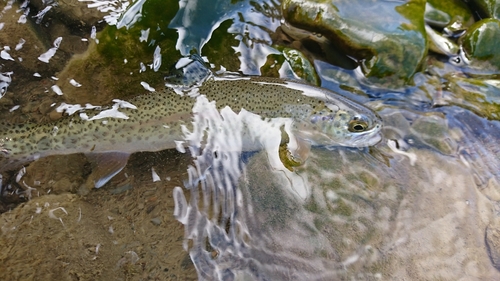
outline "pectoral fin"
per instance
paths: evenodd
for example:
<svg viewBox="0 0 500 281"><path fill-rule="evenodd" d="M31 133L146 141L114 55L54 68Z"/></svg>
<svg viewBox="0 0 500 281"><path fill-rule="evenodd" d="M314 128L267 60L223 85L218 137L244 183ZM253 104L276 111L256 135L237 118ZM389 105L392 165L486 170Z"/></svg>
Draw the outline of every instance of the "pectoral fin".
<svg viewBox="0 0 500 281"><path fill-rule="evenodd" d="M87 180L87 186L89 182L96 188L99 188L106 184L106 183L123 169L127 163L130 155L129 153L117 152L106 152L104 153L90 153L86 154L87 157L92 166L92 172Z"/></svg>
<svg viewBox="0 0 500 281"><path fill-rule="evenodd" d="M289 142L284 144L280 145L279 151L279 155L281 160L284 165L288 170L293 171L294 167L301 166L305 162L309 155L311 147L311 143L305 140L298 138L289 136Z"/></svg>

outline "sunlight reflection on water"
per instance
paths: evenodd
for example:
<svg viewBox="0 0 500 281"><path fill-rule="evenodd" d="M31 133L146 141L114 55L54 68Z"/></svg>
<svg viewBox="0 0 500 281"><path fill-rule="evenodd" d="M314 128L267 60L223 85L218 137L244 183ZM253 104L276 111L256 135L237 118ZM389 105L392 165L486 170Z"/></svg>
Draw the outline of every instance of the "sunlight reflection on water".
<svg viewBox="0 0 500 281"><path fill-rule="evenodd" d="M493 215L487 210L493 207L487 197L475 188L477 176L492 178L483 172L485 165L497 165L496 156L482 153L480 159L469 156L460 157L461 149L478 143L471 144L473 137L467 128L461 127L466 133L468 141L453 132L460 122L478 122L469 119L453 121L453 125L444 132L447 143L458 143L459 151L439 151L440 146L431 142L426 134L418 135L417 126L401 127L401 112L387 108L384 112L387 134L399 144L391 149L383 142L370 150L342 148L334 150L315 148L305 165L292 173L285 168L271 164L278 142L270 146L261 140L275 140L280 135L261 134L260 126L244 128L260 136L263 151L246 160L238 150L243 133L239 118L224 112L208 119L213 126L207 126L206 116L196 121L204 125L197 136L198 141L205 140L209 149L203 149L196 159L196 166L188 169L190 177L184 188L177 187L174 192L177 219L185 225L185 245L202 279L277 280L329 280L340 278L382 278L392 269L394 276L404 276L394 264L393 259L415 259L414 262L431 271L442 266L450 267L446 274L459 269L454 261L445 258L450 249L457 255L466 255L459 261L471 267L482 266L466 256L467 248L455 248L457 244L447 242L457 238L465 243L480 243L485 226ZM432 237L441 241L441 250L435 249L431 241L420 244ZM430 264L419 258L423 252L431 255L435 263ZM417 119L410 122L428 118L423 115L409 114ZM492 271L483 269L484 276L491 276ZM452 116L461 111L444 110ZM297 189L308 191L298 196Z"/></svg>

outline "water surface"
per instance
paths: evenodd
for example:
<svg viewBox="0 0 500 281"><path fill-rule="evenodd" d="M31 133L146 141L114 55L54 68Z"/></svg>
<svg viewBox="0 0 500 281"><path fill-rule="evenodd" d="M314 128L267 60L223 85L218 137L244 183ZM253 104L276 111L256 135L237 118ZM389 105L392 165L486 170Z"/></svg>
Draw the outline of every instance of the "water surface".
<svg viewBox="0 0 500 281"><path fill-rule="evenodd" d="M384 119L383 141L369 148L313 147L305 164L288 170L278 155L280 128L264 120L256 120L242 132L240 121L229 111L218 111L208 117L193 120L196 129L184 135L217 150L188 147L186 153L137 154L121 174L100 190L93 190L85 197L61 197L77 192L92 170L84 157L67 156L39 160L28 166L24 180L15 181L17 170L4 174L2 202L19 193L32 200L2 215L2 243L8 254L0 256L9 273L6 280L31 276L47 278L50 268L65 262L69 269L54 277L83 275L93 279L117 278L138 280L142 278L222 280L495 280L499 274L490 257L496 254L494 245L486 246L485 230L494 228L499 210L499 124L493 110L486 110L461 92L440 88L431 73L417 73L414 85L398 90L381 89L357 81L355 72L317 60L313 62L323 87L336 91L370 107ZM2 92L0 117L12 123L58 119L52 104L100 103L148 93L151 89L165 86L163 79L180 58L194 51L204 56L214 71L226 70L245 75L260 75L270 64L282 78L295 77L286 62L276 59L281 53L272 40L273 33L281 23L279 3L275 1L168 1L162 5L153 0L130 2L90 0L84 14L105 20L100 22L89 19L81 26L65 23L51 3L36 7L4 1L0 21L6 34L0 37L6 51L13 60L3 54L0 81ZM63 243L56 257L41 251L57 262L37 265L41 258L27 258L27 253L40 245L29 239L31 235L45 237L48 245ZM485 96L489 104L496 105L497 84L477 85L464 81L462 89ZM97 48L103 55L78 57L84 66L104 70L89 73L88 68L75 66L72 56L88 48ZM237 146L246 133L253 136L263 149L245 153ZM38 274L20 270L22 257L34 268L43 268ZM78 220L80 207L84 218L91 212L99 224ZM83 243L73 245L70 238L58 234L76 235ZM14 248L16 239L24 239L26 247ZM446 65L444 72L459 73L456 68ZM72 252L86 263L78 263L71 259ZM18 22L25 13L29 19L26 23ZM63 223L49 216L51 209ZM5 211L16 206L5 203ZM54 209L63 206L68 214ZM23 31L14 34L14 25ZM64 166L73 167L60 174Z"/></svg>

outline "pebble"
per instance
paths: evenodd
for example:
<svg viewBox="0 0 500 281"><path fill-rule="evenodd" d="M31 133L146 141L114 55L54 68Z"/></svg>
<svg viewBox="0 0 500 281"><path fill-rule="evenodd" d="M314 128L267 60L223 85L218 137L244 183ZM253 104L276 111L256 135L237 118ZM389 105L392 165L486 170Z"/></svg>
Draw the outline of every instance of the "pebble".
<svg viewBox="0 0 500 281"><path fill-rule="evenodd" d="M161 219L158 217L154 217L156 218L151 219L151 222L155 225L160 225L161 223Z"/></svg>

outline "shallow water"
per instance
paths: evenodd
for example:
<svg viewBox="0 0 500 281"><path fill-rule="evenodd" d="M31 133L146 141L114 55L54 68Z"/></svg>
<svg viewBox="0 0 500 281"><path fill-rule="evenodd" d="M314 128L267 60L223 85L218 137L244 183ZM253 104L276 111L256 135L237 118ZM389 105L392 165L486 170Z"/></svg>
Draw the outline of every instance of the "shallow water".
<svg viewBox="0 0 500 281"><path fill-rule="evenodd" d="M356 80L356 73L319 61L314 61L322 86L341 93L374 109L384 120L383 141L370 148L313 147L305 164L289 170L278 155L281 133L280 128L267 120L253 120L244 124L229 109L194 121L194 132L185 132L185 138L193 143L205 143L206 150L191 146L186 152L138 153L122 172L104 188L76 197L93 170L82 155L50 157L36 161L27 167L26 175L16 182L17 170L4 175L2 207L11 210L2 214L0 243L6 251L0 257L5 280L63 278L134 280L150 279L257 280L496 280L500 275L494 262L499 250L497 241L485 239L487 230L496 230L500 210L499 159L499 122L479 104L459 93L439 88L429 74L416 74L415 85L396 90L381 89ZM27 9L5 8L15 2L4 2L1 22L10 36L0 37L15 62L4 56L0 79L2 92L0 116L10 122L43 121L59 118L49 106L54 103L100 102L142 94L163 85L162 79L178 59L196 49L213 65L215 71L222 69L248 75L261 75L269 60L283 78L294 77L290 65L272 60L280 52L272 44L272 33L280 24L279 3L274 1L180 1L178 11L169 10L170 22L148 26L146 20L159 16L150 13L156 2L139 0L133 4L123 1L101 2L89 1L88 15L99 9L108 24L122 26L114 35L119 39L128 36L147 49L147 59L131 67L135 71L112 79L126 84L136 77L139 94L132 84L129 92L116 92L114 88L106 90L105 75L84 80L85 69L67 73L69 58L83 49L78 38L96 41L91 25L74 30L46 15L37 23L19 25L24 35L35 33L22 49L14 50L19 41L10 28ZM96 92L63 87L60 93L55 87L59 73L62 80L95 81ZM463 88L482 93L495 106L496 83L483 87L465 83ZM241 137L254 139L262 148L259 152L241 152ZM37 58L48 50L56 52L48 63L38 62ZM137 58L118 56L123 67L128 67ZM51 39L34 41L43 33ZM32 200L15 207L24 197ZM44 237L43 245L31 237ZM110 46L102 36L100 46ZM447 65L447 74L458 70ZM29 253L38 248L40 257ZM61 36L61 46L53 42ZM229 57L220 49L233 52ZM107 24L97 23L100 30Z"/></svg>

